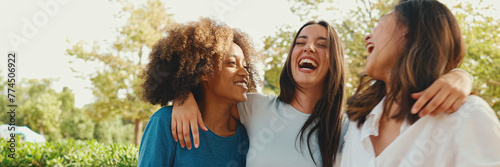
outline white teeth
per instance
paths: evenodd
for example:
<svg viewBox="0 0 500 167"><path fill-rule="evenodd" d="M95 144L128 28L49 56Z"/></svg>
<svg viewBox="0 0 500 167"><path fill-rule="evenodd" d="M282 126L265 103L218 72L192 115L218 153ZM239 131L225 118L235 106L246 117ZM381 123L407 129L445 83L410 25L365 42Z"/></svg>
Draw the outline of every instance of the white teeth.
<svg viewBox="0 0 500 167"><path fill-rule="evenodd" d="M243 87L247 88L247 83L241 82L236 82L235 85L243 86Z"/></svg>
<svg viewBox="0 0 500 167"><path fill-rule="evenodd" d="M371 43L367 45L366 44L365 49L367 49L368 52L370 52L370 48L373 48L374 46L375 45Z"/></svg>
<svg viewBox="0 0 500 167"><path fill-rule="evenodd" d="M374 47L374 44L371 43L367 45L366 44L365 49L372 47Z"/></svg>
<svg viewBox="0 0 500 167"><path fill-rule="evenodd" d="M302 59L299 63L299 65L303 65L305 63L311 63L316 69L317 65L313 60L309 59Z"/></svg>

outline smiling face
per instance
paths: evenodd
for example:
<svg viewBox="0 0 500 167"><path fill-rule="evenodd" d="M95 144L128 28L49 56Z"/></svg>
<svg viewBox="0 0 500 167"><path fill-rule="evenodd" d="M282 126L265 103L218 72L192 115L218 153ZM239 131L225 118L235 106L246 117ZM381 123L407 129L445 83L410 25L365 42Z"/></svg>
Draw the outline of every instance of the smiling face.
<svg viewBox="0 0 500 167"><path fill-rule="evenodd" d="M248 89L247 87L249 79L249 75L246 69L247 66L242 49L238 45L233 43L231 47L231 51L230 54L225 56L221 64L216 63L216 64L213 77L207 79L204 75L203 80L205 83L204 89L206 89L205 93L210 93L217 97L224 98L230 101L241 102L246 101L247 99L246 93ZM222 67L220 71L218 67Z"/></svg>
<svg viewBox="0 0 500 167"><path fill-rule="evenodd" d="M389 81L390 76L392 68L399 57L402 53L407 41L405 37L408 29L403 25L398 22L397 12L391 11L380 19L377 25L373 30L372 33L365 36L366 48L369 54L366 61L366 66L365 70L367 75L378 80Z"/></svg>
<svg viewBox="0 0 500 167"><path fill-rule="evenodd" d="M313 24L308 26L304 27L297 37L295 43L292 53L291 58L291 67L292 75L294 79L297 84L304 88L311 87L315 87L319 86L322 87L329 69L330 63L330 59L328 35L326 28L318 24Z"/></svg>

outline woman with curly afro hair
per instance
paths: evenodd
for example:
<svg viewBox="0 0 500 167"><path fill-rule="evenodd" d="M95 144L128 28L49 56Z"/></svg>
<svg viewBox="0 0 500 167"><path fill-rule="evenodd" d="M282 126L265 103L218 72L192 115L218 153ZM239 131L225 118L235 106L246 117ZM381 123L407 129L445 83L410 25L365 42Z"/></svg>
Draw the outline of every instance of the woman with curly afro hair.
<svg viewBox="0 0 500 167"><path fill-rule="evenodd" d="M143 77L145 81L142 85L144 100L154 105L158 104L164 106L151 116L145 129L139 151L139 166L245 166L246 155L249 144L246 130L240 122L231 116L230 107L247 100L246 93L256 91L257 78L252 61L259 60L246 34L206 18L203 18L199 21L176 25L167 31L167 36L159 40L150 54L150 61L145 70ZM198 134L202 142L199 148L192 151L183 148L172 136L170 130L177 127L171 127L172 106L165 106L175 99L180 103L192 94L195 98L206 124L209 129Z"/></svg>

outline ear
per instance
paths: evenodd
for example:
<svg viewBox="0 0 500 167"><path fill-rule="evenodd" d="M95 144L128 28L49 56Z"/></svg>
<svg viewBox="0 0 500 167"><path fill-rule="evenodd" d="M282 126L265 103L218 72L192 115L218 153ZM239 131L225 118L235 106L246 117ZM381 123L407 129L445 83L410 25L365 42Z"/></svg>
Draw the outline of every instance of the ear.
<svg viewBox="0 0 500 167"><path fill-rule="evenodd" d="M202 74L201 79L203 81L208 81L208 76L206 74Z"/></svg>
<svg viewBox="0 0 500 167"><path fill-rule="evenodd" d="M407 28L406 27L403 33L403 35L406 39L408 37L409 31L408 33L409 29Z"/></svg>

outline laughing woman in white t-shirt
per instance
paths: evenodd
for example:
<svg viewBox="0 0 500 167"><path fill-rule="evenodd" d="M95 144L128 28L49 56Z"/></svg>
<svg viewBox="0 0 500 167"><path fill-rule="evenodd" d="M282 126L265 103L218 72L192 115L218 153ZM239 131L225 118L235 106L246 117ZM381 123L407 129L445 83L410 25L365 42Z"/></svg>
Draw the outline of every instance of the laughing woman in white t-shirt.
<svg viewBox="0 0 500 167"><path fill-rule="evenodd" d="M341 165L346 167L369 166L500 166L500 123L493 111L484 100L476 96L467 96L465 104L446 104L454 107L458 111L450 115L441 115L421 118L416 115L411 114L411 106L416 102L411 97L412 93L421 91L427 88L438 78L458 66L464 57L465 53L465 48L460 29L456 19L446 6L437 1L431 0L411 0L400 2L392 11L384 15L371 33L365 37L366 46L368 53L365 72L371 79L362 79L359 90L349 102L347 114L351 120L346 136Z"/></svg>

